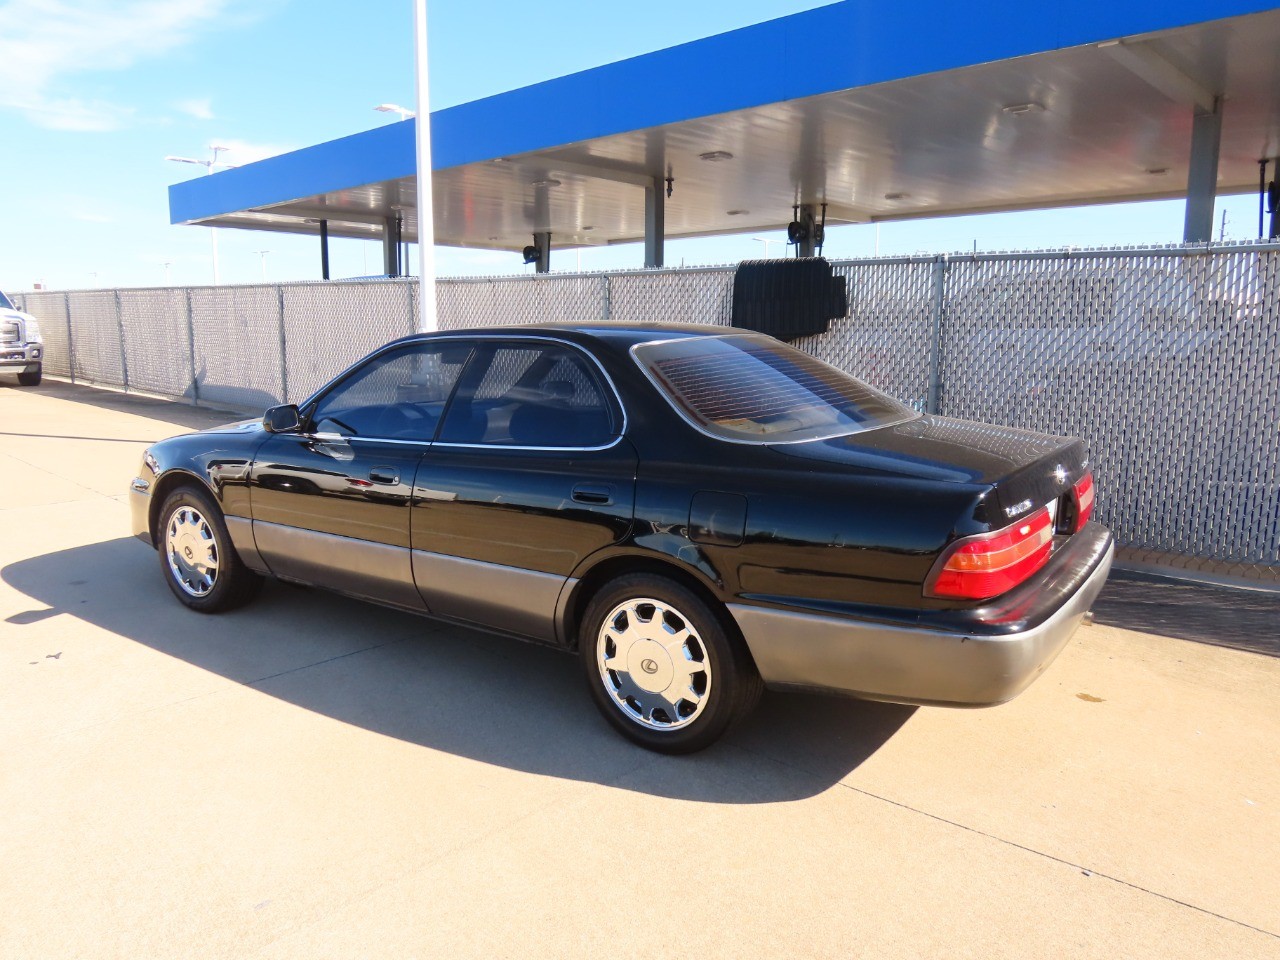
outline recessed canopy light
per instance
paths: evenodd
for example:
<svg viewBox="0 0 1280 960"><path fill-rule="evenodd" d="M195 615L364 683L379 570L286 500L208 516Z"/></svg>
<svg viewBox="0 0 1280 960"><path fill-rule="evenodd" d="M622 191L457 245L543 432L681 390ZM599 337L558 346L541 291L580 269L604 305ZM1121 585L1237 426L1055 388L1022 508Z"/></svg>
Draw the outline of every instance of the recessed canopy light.
<svg viewBox="0 0 1280 960"><path fill-rule="evenodd" d="M1147 168L1145 172L1149 175L1154 176L1164 176L1169 173L1169 169L1166 167L1150 167L1152 168Z"/></svg>
<svg viewBox="0 0 1280 960"><path fill-rule="evenodd" d="M595 229L594 225L585 225L580 228L584 231L591 231Z"/></svg>
<svg viewBox="0 0 1280 960"><path fill-rule="evenodd" d="M910 194L903 192L891 192L884 195L884 199L891 201L895 201L908 198Z"/></svg>
<svg viewBox="0 0 1280 960"><path fill-rule="evenodd" d="M732 209L725 212L730 216L735 216L744 215L750 213L750 211L746 209Z"/></svg>
<svg viewBox="0 0 1280 960"><path fill-rule="evenodd" d="M1011 104L1003 107L1002 111L1007 114L1017 116L1035 113L1044 112L1045 108L1042 104L1035 102L1027 102L1025 103Z"/></svg>
<svg viewBox="0 0 1280 960"><path fill-rule="evenodd" d="M494 236L490 236L489 238L488 236L488 241L493 242L498 241L500 237Z"/></svg>
<svg viewBox="0 0 1280 960"><path fill-rule="evenodd" d="M561 181L553 178L543 178L531 181L531 185L538 187L557 187L561 185Z"/></svg>
<svg viewBox="0 0 1280 960"><path fill-rule="evenodd" d="M496 164L504 164L510 162L508 158L502 157L493 158L490 162Z"/></svg>
<svg viewBox="0 0 1280 960"><path fill-rule="evenodd" d="M733 159L734 155L730 152L722 150L716 150L712 151L704 152L699 155L700 160L711 162L718 162Z"/></svg>

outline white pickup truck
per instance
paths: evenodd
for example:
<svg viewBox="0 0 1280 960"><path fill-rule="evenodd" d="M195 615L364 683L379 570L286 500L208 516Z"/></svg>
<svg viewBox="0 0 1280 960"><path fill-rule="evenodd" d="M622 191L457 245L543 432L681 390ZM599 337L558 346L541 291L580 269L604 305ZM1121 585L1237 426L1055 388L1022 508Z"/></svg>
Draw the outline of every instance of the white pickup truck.
<svg viewBox="0 0 1280 960"><path fill-rule="evenodd" d="M17 373L19 385L38 386L42 377L43 342L38 323L35 318L16 309L4 293L0 291L0 373Z"/></svg>

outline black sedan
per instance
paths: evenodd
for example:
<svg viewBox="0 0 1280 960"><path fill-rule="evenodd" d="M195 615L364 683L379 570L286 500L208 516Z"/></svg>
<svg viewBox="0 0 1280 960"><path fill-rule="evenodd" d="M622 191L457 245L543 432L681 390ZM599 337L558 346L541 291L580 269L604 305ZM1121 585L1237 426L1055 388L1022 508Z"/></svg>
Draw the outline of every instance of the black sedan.
<svg viewBox="0 0 1280 960"><path fill-rule="evenodd" d="M376 602L579 652L591 695L608 721L626 737L655 750L686 753L707 746L752 708L764 687L815 690L904 703L975 706L1004 702L1022 691L1056 657L1104 584L1114 551L1108 529L1090 521L1094 483L1081 441L917 413L844 373L765 335L701 326L601 325L485 329L411 336L378 349L301 404L274 407L261 419L165 440L148 448L131 496L134 534L158 550L163 576L177 599L209 614L247 602L266 575L322 587Z"/></svg>

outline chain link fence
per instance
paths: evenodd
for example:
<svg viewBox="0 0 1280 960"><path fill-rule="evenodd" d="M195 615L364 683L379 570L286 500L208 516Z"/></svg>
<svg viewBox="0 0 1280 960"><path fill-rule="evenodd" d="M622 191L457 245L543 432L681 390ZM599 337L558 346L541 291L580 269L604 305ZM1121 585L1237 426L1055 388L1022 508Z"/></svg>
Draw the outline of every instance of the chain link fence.
<svg viewBox="0 0 1280 960"><path fill-rule="evenodd" d="M1126 563L1280 586L1280 244L1237 245L898 258L834 263L847 285L850 310L824 334L799 340L800 347L926 412L1087 438L1096 468L1099 519L1114 528ZM243 411L301 399L376 346L415 330L418 302L416 280L377 280L224 287L26 293L13 298L43 323L48 374ZM438 311L441 329L501 324L659 320L728 325L731 318L733 267L592 274L439 280Z"/></svg>

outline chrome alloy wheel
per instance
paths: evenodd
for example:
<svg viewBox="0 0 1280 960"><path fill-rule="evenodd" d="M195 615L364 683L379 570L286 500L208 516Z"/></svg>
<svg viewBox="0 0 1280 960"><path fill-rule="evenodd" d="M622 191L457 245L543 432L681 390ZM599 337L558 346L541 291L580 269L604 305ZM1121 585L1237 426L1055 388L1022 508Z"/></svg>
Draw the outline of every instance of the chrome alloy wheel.
<svg viewBox="0 0 1280 960"><path fill-rule="evenodd" d="M635 598L619 604L604 618L596 644L596 661L605 690L627 718L648 729L671 730L687 726L699 717L708 701L713 681L708 650L689 619L671 605L651 598Z"/></svg>
<svg viewBox="0 0 1280 960"><path fill-rule="evenodd" d="M165 547L169 568L175 580L185 593L196 598L207 596L213 589L217 581L219 566L218 548L211 526L198 510L183 504L171 514L166 532Z"/></svg>

